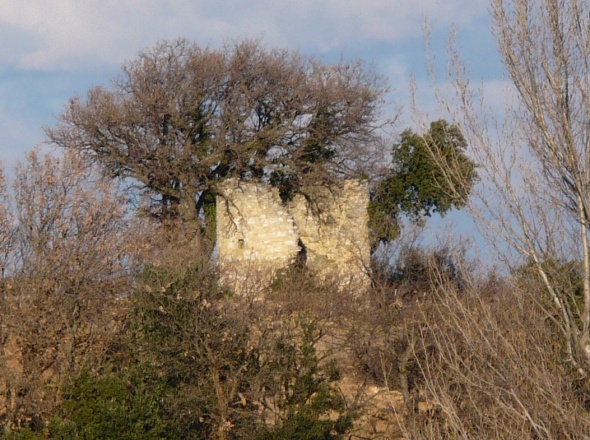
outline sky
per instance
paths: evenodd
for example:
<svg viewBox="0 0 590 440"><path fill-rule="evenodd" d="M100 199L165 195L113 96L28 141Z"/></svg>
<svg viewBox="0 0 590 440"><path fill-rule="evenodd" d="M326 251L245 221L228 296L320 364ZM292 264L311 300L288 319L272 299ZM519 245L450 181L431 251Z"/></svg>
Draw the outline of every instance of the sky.
<svg viewBox="0 0 590 440"><path fill-rule="evenodd" d="M409 80L413 74L421 88L421 96L427 96L428 82L425 66L423 23L428 22L432 28L432 51L438 60L444 59L448 34L455 27L459 47L475 78L490 83L501 81L502 74L491 33L486 0L248 0L2 0L0 7L0 150L0 159L8 166L44 140L42 127L53 125L70 96L82 95L93 85L107 85L118 72L122 63L159 41L184 37L205 46L220 47L223 43L256 37L268 46L294 49L328 62L344 59L364 59L386 77L393 90L389 100L403 109L403 121L409 124ZM420 104L429 109L435 108L428 97Z"/></svg>
<svg viewBox="0 0 590 440"><path fill-rule="evenodd" d="M43 127L53 125L70 97L84 94L91 86L107 84L119 71L122 63L159 41L184 37L205 46L218 47L224 43L250 38L260 39L267 46L295 49L329 63L341 59L362 59L386 77L392 89L389 99L393 106L402 106L401 130L412 123L409 108L409 79L414 76L419 89L420 104L433 119L438 116L433 96L429 93L430 81L425 68L423 23L431 27L432 53L442 67L449 34L454 28L458 47L474 79L493 88L502 82L502 70L491 33L487 0L172 0L3 0L0 6L0 159L8 169L27 152L45 141Z"/></svg>

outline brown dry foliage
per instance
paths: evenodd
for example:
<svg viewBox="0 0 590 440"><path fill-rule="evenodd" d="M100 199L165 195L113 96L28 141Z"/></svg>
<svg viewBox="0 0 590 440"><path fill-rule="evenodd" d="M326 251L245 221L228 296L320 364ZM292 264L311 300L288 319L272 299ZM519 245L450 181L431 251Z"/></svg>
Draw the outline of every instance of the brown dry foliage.
<svg viewBox="0 0 590 440"><path fill-rule="evenodd" d="M424 381L421 398L428 406L428 412L417 417L408 428L414 438L486 438L521 439L584 438L590 428L588 409L584 404L584 394L588 392L588 383L577 381L572 367L564 362L566 355L562 342L555 334L555 328L528 295L540 295L540 286L528 286L529 291L514 290L513 286L501 280L493 279L484 285L471 287L461 292L448 285L441 285L429 307L424 309L424 323L416 335L415 352Z"/></svg>
<svg viewBox="0 0 590 440"><path fill-rule="evenodd" d="M105 335L117 328L125 297L130 291L135 262L143 253L142 242L138 237L139 229L129 217L125 202L112 182L103 179L95 172L84 165L80 157L70 154L59 157L34 151L28 154L25 161L16 165L13 197L3 194L0 218L4 227L0 230L1 260L7 262L3 270L0 288L2 311L0 366L3 398L0 415L3 422L10 425L36 421L49 415L59 399L61 385L83 368L101 363Z"/></svg>
<svg viewBox="0 0 590 440"><path fill-rule="evenodd" d="M377 280L369 296L359 298L310 287L310 281L301 275L283 281L274 298L292 313L304 312L324 319L324 352L335 353L348 385L346 398L361 409L362 417L352 438L464 439L479 438L525 439L586 438L590 428L588 407L590 384L578 378L575 369L567 360L567 351L551 317L545 314L550 300L541 282L520 284L493 271L477 277L473 271L474 263L466 264L464 254L451 256L445 248L431 251L409 252L410 260L423 259L413 267L421 270L409 282L392 278ZM455 270L448 272L448 265L441 265L441 255L454 258ZM404 397L400 402L392 392Z"/></svg>
<svg viewBox="0 0 590 440"><path fill-rule="evenodd" d="M376 142L381 108L387 90L379 76L359 62L344 62L328 65L289 50L272 50L255 41L245 41L214 50L180 39L161 42L124 65L122 71L109 88L95 86L83 97L74 97L62 114L56 127L46 130L50 141L59 146L81 152L101 164L110 175L133 178L160 203L158 215L175 217L194 222L214 191L216 181L230 177L259 180L268 178L287 195L306 185L336 183L336 177L363 172L374 157L374 149L383 146Z"/></svg>
<svg viewBox="0 0 590 440"><path fill-rule="evenodd" d="M217 331L215 318L207 334L202 316L188 316L181 306L171 318L195 324L185 327L179 347L169 347L170 353L190 353L201 358L215 385L211 396L216 405L210 416L219 439L232 433L225 428L240 420L252 420L271 426L285 418L285 410L277 406L286 399L278 378L292 373L278 347L296 347L301 337L300 319L314 322L318 333L314 343L321 366L336 360L344 376L340 382L344 414L352 412L363 415L350 438L380 438L397 435L413 438L532 438L584 438L590 427L587 404L590 394L588 382L577 379L562 339L555 332L555 319L543 283L533 276L517 284L508 276L493 275L477 278L463 255L451 255L447 249L403 252L405 273L384 273L365 297L342 291L334 286L319 283L308 273L296 267L282 276L265 296L226 298L219 291L209 307L223 317L221 328L236 342L247 336L247 364L236 358L224 332L201 343L195 338ZM46 421L60 400L60 388L85 367L95 371L106 362L109 346L128 322L126 294L138 288L134 274L145 263L170 275L198 265L206 276L216 277L209 260L210 245L180 223L152 226L150 221L133 219L115 187L87 168L79 157L68 154L61 158L33 152L16 168L13 198L2 188L0 252L3 268L1 288L2 314L0 364L0 391L5 402L1 416L3 423L14 426ZM185 417L194 417L182 399L174 402ZM162 369L177 362L184 366L184 360L168 358ZM247 408L263 404L257 415ZM392 390L404 398L394 402ZM212 340L220 349L207 349ZM129 353L118 354L129 363ZM230 429L247 429L248 423Z"/></svg>
<svg viewBox="0 0 590 440"><path fill-rule="evenodd" d="M590 132L588 124L590 109L590 3L582 0L555 1L551 0L490 0L492 29L509 84L505 89L506 107L501 113L492 112L485 87L473 88L466 66L462 63L458 52L451 45L448 77L438 91L441 108L461 129L471 147L471 155L478 165L482 183L473 195L479 199L469 207L481 230L495 249L499 261L527 261L544 283L543 290L551 296L552 304L547 303L546 313L560 312L554 318L555 328L564 342L568 353L568 361L576 365L580 377L588 377L590 370L590 243L588 239L590 224ZM549 268L548 261L574 261L581 267L581 301L575 300L571 291L561 290ZM446 167L444 180L450 185L458 178L451 167ZM448 93L450 83L454 92L450 99ZM438 155L438 162L444 166L443 158Z"/></svg>

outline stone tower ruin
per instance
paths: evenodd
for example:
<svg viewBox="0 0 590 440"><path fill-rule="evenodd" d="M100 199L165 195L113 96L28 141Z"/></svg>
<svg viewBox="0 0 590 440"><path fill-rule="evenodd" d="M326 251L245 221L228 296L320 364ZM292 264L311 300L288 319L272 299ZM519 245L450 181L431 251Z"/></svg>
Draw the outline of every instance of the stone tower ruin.
<svg viewBox="0 0 590 440"><path fill-rule="evenodd" d="M343 182L342 188L308 188L309 200L299 194L286 204L281 200L278 189L265 184L230 179L222 183L217 200L217 230L218 262L224 282L237 292L246 292L257 286L268 286L277 273L291 264L301 264L323 279L334 280L340 288L365 289L370 283L368 270L370 257L367 204L369 200L367 183L351 180Z"/></svg>

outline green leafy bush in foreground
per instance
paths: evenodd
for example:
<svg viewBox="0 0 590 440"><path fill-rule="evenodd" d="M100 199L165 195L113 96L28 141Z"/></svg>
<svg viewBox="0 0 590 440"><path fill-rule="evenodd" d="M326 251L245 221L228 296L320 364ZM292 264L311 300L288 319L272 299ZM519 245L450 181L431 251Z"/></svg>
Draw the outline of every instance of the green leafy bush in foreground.
<svg viewBox="0 0 590 440"><path fill-rule="evenodd" d="M263 440L294 439L339 439L352 427L353 417L334 385L340 374L334 363L324 361L317 353L316 345L323 335L317 321L303 315L291 316L280 315L270 304L249 302L243 298L229 296L217 288L214 272L204 263L173 268L151 267L144 269L131 298L124 333L113 336L105 363L94 370L86 369L75 375L63 389L61 402L48 425L18 430L6 435L6 439L21 440L48 438L65 439L221 439L248 438Z"/></svg>
<svg viewBox="0 0 590 440"><path fill-rule="evenodd" d="M85 370L75 379L74 383L66 387L64 397L59 416L54 419L49 428L51 438L66 439L82 438L87 440L102 439L141 440L173 438L165 434L169 431L166 420L169 416L163 407L161 397L161 389L149 389L142 383L146 378L137 376L131 377L121 373L109 373L102 375L94 375Z"/></svg>

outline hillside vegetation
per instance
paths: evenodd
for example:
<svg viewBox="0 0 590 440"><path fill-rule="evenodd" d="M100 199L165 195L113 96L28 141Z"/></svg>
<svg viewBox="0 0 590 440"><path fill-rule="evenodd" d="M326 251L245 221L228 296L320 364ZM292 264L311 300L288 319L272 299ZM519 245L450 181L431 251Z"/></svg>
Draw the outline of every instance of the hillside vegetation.
<svg viewBox="0 0 590 440"><path fill-rule="evenodd" d="M567 347L555 329L554 308L533 265L524 265L509 275L476 271L478 263L448 249L402 248L395 264L375 264L373 286L366 294L344 292L326 282L318 284L304 268L294 267L279 276L261 297L225 291L210 260L211 242L178 224L165 224L146 217L134 217L110 182L91 172L75 155L58 158L32 153L16 171L14 196L4 190L2 250L3 259L0 373L0 415L5 439L78 438L92 439L207 438L311 439L344 438L583 438L589 430L590 387L567 357ZM550 262L559 278L552 281L564 291L582 292L581 269L575 262Z"/></svg>
<svg viewBox="0 0 590 440"><path fill-rule="evenodd" d="M11 186L0 172L0 420L3 439L473 439L584 439L590 434L590 75L590 2L577 0L489 0L493 30L509 84L504 114L491 113L485 104L486 89L474 90L453 44L444 83L438 86L435 60L431 71L444 119L425 122L418 132L405 130L396 141L381 137L396 119L381 114L387 89L379 75L360 61L328 65L290 50L272 50L249 40L214 51L183 40L161 43L126 64L110 89L99 87L69 101L55 127L46 129L49 142L61 148L62 156L32 152L15 168ZM230 178L275 186L283 202L302 195L312 211L318 205L304 189L312 184L333 189L349 178L367 179L369 190L369 223L372 252L371 287L365 292L347 292L337 280L318 280L300 263L275 276L271 287L247 279L254 292L233 292L222 285L214 261L216 185ZM431 248L407 244L405 222L421 225L435 212L442 215L454 208L466 208L493 248L488 261L478 261L456 240ZM420 126L420 108L414 108L415 126Z"/></svg>

